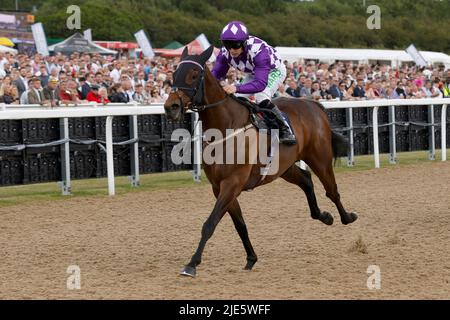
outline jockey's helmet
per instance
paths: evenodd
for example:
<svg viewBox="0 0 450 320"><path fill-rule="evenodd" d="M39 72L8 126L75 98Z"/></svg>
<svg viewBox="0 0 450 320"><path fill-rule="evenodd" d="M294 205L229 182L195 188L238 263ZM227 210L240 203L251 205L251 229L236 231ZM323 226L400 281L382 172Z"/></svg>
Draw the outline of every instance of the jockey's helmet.
<svg viewBox="0 0 450 320"><path fill-rule="evenodd" d="M249 36L247 28L242 22L238 21L230 21L223 29L220 38L226 48L228 49L232 48L237 49L243 46L243 43L247 40Z"/></svg>

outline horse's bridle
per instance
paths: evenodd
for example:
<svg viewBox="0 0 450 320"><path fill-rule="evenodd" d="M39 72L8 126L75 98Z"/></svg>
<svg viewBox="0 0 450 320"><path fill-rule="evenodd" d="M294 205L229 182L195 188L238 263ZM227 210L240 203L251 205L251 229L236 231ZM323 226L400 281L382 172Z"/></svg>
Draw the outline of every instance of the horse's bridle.
<svg viewBox="0 0 450 320"><path fill-rule="evenodd" d="M183 60L177 65L177 70L181 64L187 64L185 63L193 64L200 68L201 72L199 77L196 83L192 87L176 86L177 74L174 74L174 84L170 92L175 93L180 90L184 92L191 100L191 104L184 106L182 98L180 96L181 107L184 112L189 109L195 112L199 112L203 111L208 108L216 106L224 102L228 97L228 96L221 100L217 102L210 104L204 104L203 102L205 86L204 87L205 67L198 62L191 60Z"/></svg>

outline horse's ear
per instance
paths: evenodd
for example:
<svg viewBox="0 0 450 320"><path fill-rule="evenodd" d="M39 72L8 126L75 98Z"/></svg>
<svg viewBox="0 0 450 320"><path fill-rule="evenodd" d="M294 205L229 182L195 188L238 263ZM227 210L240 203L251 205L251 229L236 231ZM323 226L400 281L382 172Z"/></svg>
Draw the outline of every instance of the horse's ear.
<svg viewBox="0 0 450 320"><path fill-rule="evenodd" d="M213 52L214 48L214 46L212 45L202 53L200 57L201 57L201 61L204 63L202 64L206 63L206 62L211 56Z"/></svg>
<svg viewBox="0 0 450 320"><path fill-rule="evenodd" d="M181 56L181 60L182 60L188 56L188 48L186 45L183 51Z"/></svg>

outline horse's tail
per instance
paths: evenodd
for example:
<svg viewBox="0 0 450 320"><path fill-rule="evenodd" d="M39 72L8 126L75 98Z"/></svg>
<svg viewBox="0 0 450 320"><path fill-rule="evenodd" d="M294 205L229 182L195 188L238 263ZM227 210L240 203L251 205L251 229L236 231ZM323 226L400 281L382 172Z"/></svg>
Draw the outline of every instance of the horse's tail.
<svg viewBox="0 0 450 320"><path fill-rule="evenodd" d="M341 157L347 156L348 148L348 141L343 135L338 133L334 131L331 131L332 136L331 138L333 155L335 159Z"/></svg>

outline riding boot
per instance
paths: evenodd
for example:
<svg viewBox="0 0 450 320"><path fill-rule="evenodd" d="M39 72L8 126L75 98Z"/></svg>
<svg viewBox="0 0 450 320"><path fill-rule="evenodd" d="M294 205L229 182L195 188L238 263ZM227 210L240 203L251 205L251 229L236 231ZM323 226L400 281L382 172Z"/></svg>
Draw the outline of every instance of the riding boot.
<svg viewBox="0 0 450 320"><path fill-rule="evenodd" d="M280 136L279 135L280 142L285 144L292 145L297 143L296 138L289 124L285 118L284 118L279 109L279 108L270 101L265 100L264 103L265 107L271 109L272 112L276 119L279 126Z"/></svg>

